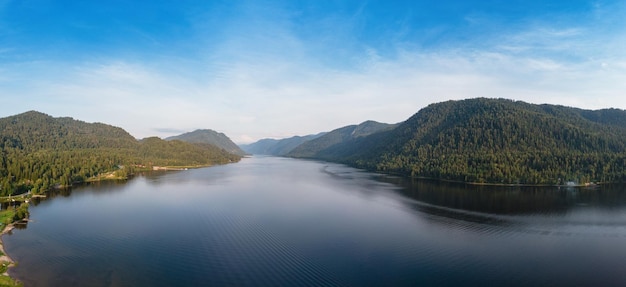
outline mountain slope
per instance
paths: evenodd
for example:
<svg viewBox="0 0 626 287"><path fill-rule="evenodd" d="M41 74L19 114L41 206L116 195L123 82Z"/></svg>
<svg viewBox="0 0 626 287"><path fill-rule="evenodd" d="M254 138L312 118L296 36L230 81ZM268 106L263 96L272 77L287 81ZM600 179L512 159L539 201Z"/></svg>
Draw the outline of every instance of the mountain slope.
<svg viewBox="0 0 626 287"><path fill-rule="evenodd" d="M339 128L327 133L320 137L303 143L287 154L287 156L301 158L313 158L318 157L318 154L331 147L363 137L381 132L390 130L396 127L397 125L388 124L371 121L367 121L357 125L352 125Z"/></svg>
<svg viewBox="0 0 626 287"><path fill-rule="evenodd" d="M136 143L136 139L122 129L101 123L97 123L91 124L69 118L53 118L45 114L34 111L30 111L14 116L0 119L0 148L18 148L27 151L32 151L40 149L62 149L85 148L111 147L118 148L128 148L133 147Z"/></svg>
<svg viewBox="0 0 626 287"><path fill-rule="evenodd" d="M283 156L287 154L295 148L305 142L310 140L315 139L325 134L326 133L321 133L314 135L300 136L296 136L288 138L282 139L262 139L254 143L240 146L246 152L252 154L266 155Z"/></svg>
<svg viewBox="0 0 626 287"><path fill-rule="evenodd" d="M43 191L55 186L68 186L73 183L98 178L108 173L115 172L117 177L123 177L133 173L136 168L149 168L153 166L202 166L227 163L239 160L239 156L232 155L212 145L191 144L179 141L168 142L158 138L154 138L138 141L121 128L99 123L87 123L69 118L55 118L39 112L33 111L0 119L0 195L20 193L29 190L36 192Z"/></svg>
<svg viewBox="0 0 626 287"><path fill-rule="evenodd" d="M592 181L609 182L626 182L626 130L625 125L626 111L610 110L591 111L552 105L537 105L500 99L471 99L460 101L450 101L431 105L421 110L395 129L366 137L352 140L328 148L315 154L315 158L337 161L368 169L414 176L482 183L533 184L562 184L569 181L584 183Z"/></svg>
<svg viewBox="0 0 626 287"><path fill-rule="evenodd" d="M223 133L219 133L213 130L207 129L203 129L201 130L197 130L179 135L166 138L165 140L169 141L174 140L180 140L185 142L194 143L201 143L214 145L225 150L230 153L242 156L245 155L245 152Z"/></svg>

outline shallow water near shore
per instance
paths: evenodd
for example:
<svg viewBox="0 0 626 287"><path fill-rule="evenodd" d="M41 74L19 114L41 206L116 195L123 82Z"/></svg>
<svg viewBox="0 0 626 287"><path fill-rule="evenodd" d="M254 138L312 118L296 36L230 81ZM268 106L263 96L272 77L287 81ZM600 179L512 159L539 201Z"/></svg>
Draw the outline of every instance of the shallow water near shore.
<svg viewBox="0 0 626 287"><path fill-rule="evenodd" d="M469 186L458 184L406 179L369 173L337 164L272 157L252 157L235 164L194 170L152 173L122 183L106 182L83 186L44 200L30 208L32 223L3 237L5 249L19 264L9 273L29 286L460 286L626 286L626 188L622 186L602 186L594 189Z"/></svg>

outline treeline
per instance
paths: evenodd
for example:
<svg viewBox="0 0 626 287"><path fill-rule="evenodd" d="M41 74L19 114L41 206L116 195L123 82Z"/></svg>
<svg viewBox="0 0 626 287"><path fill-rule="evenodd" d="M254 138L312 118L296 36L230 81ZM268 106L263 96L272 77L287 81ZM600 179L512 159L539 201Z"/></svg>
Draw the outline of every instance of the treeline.
<svg viewBox="0 0 626 287"><path fill-rule="evenodd" d="M0 119L0 195L20 194L30 190L34 193L45 191L54 187L60 187L95 179L112 172L115 177L123 178L141 169L149 169L153 166L200 166L229 163L240 160L240 156L234 155L212 145L202 144L192 144L179 141L165 141L158 138L150 138L138 141L123 129L99 123L91 124L67 118L54 118L38 112L28 112L20 115Z"/></svg>
<svg viewBox="0 0 626 287"><path fill-rule="evenodd" d="M550 105L537 105L501 99L471 99L460 101L450 101L431 105L423 109L395 129L343 142L316 152L308 157L340 162L372 170L394 173L417 177L425 177L467 182L509 184L564 184L568 182L584 183L593 182L626 182L626 112L616 109L593 111Z"/></svg>

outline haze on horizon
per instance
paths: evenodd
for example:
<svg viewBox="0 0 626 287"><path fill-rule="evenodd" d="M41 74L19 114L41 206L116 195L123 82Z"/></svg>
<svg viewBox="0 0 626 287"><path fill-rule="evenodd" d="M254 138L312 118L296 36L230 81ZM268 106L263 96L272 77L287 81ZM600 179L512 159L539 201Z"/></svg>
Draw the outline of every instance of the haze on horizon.
<svg viewBox="0 0 626 287"><path fill-rule="evenodd" d="M124 1L41 1L0 0L0 118L34 109L56 117L67 116L89 122L102 122L124 128L137 138L152 136L165 137L198 129L210 128L226 134L237 143L247 143L263 138L279 138L316 133L369 120L390 123L403 121L428 104L454 99L482 97L506 98L534 103L549 103L589 109L614 108L626 109L626 16L626 2L615 0L583 1L481 1L477 0L431 1L220 1L140 1L129 4Z"/></svg>

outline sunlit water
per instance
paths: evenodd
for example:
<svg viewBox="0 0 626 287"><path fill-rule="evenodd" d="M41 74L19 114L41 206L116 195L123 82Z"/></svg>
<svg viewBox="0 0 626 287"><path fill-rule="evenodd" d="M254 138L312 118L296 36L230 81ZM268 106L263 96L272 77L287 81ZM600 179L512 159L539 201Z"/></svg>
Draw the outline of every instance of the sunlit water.
<svg viewBox="0 0 626 287"><path fill-rule="evenodd" d="M7 251L20 264L9 272L28 286L495 286L626 286L626 188L618 186L587 189L477 187L405 179L372 174L335 164L269 157L253 157L236 164L187 171L152 174L137 177L125 183L103 183L81 187L47 199L30 208L32 221L24 228L3 237Z"/></svg>

